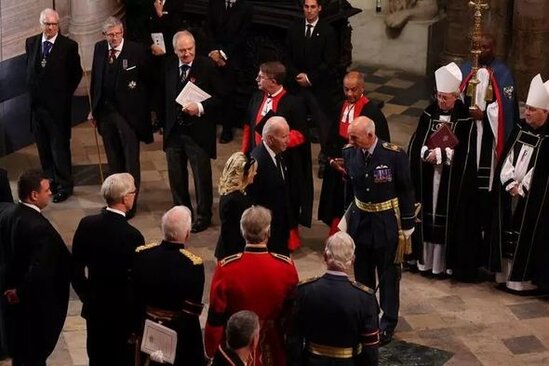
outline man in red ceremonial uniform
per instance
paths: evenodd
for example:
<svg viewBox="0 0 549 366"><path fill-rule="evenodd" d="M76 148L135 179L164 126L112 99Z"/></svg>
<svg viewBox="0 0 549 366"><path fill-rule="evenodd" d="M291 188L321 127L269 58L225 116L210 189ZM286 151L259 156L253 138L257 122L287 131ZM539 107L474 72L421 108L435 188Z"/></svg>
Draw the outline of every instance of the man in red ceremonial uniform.
<svg viewBox="0 0 549 366"><path fill-rule="evenodd" d="M209 357L213 357L220 344L224 341L224 331L227 321L232 314L245 309L255 312L260 318L260 341L256 352L253 356L253 362L249 365L260 366L281 366L286 365L286 356L283 335L283 320L288 312L289 299L297 284L298 280L297 272L291 258L267 251L267 241L269 237L271 215L268 210L260 206L253 206L244 212L241 219L241 226L243 235L246 241L245 251L226 258L219 262L211 284L209 312L205 332L205 342L206 352Z"/></svg>
<svg viewBox="0 0 549 366"><path fill-rule="evenodd" d="M345 99L340 106L339 119L331 124L325 152L329 159L329 166L325 170L321 191L318 214L318 219L330 226L330 235L338 231L337 226L344 212L343 181L341 172L336 169L336 162L342 158L341 150L348 141L348 135L347 130L350 122L359 116L366 116L374 121L376 132L380 139L390 142L390 134L386 119L376 103L369 101L365 95L364 74L357 71L349 71L343 79L343 88Z"/></svg>
<svg viewBox="0 0 549 366"><path fill-rule="evenodd" d="M286 68L281 62L267 62L260 65L260 69L256 79L259 91L253 95L248 106L247 121L243 128L243 138L241 152L248 153L261 143L261 134L265 121L271 116L275 115L284 117L288 123L290 128L288 147L283 156L289 172L290 200L299 224L310 227L312 215L313 189L310 143L307 130L306 117L303 101L299 98L288 93L282 85L286 78ZM290 237L288 245L290 250L294 250L301 246L297 227L291 227Z"/></svg>

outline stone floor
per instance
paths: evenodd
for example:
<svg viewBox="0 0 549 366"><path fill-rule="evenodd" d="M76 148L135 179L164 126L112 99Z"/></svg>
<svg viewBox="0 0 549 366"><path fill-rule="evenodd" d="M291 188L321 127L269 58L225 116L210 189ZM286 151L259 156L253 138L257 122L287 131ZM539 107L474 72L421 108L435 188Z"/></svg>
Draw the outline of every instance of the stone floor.
<svg viewBox="0 0 549 366"><path fill-rule="evenodd" d="M396 335L397 341L382 351L383 365L549 365L549 305L547 298L519 297L495 290L493 283L465 284L444 280L435 280L404 272L401 285L401 317ZM386 102L383 111L388 118L393 142L405 146L417 122L417 117L429 102L431 88L429 80L391 70L368 69L367 88L370 99ZM161 148L161 136L156 135L154 144L143 145L141 154L142 182L138 213L131 223L141 230L148 242L160 239L160 218L163 212L171 207L171 198L168 186L166 160ZM63 203L51 205L44 210L70 247L76 226L83 216L97 212L103 204L99 194L99 184L77 185L73 196ZM87 365L85 323L79 315L81 304L73 293L63 333L55 351L48 361L48 365L63 366ZM293 255L301 279L323 273L321 252L328 229L322 223L314 222L312 227L302 229L303 247ZM98 175L95 165L99 160L92 127L88 123L82 123L73 129L72 150L74 168L84 176ZM207 278L204 301L208 304L208 290L214 264L213 252L219 231L217 212L214 212L214 224L209 230L192 236L189 247L205 259ZM8 169L15 194L15 180L21 171L39 165L35 146L29 146L0 159L0 166ZM219 146L219 158L213 162L214 183L218 179L226 158L239 148L240 130L234 142ZM319 196L321 181L315 179L315 198ZM213 210L217 210L218 197L216 193ZM105 155L101 146L101 160L105 164ZM0 366L8 366L10 362L0 362ZM314 157L319 145L314 145ZM93 179L86 182L79 178L84 183L93 183Z"/></svg>

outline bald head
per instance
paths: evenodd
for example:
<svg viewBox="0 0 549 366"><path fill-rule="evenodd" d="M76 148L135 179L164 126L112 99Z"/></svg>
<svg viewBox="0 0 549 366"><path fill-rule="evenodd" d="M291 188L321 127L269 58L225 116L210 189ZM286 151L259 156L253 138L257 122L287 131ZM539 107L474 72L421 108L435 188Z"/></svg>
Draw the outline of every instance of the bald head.
<svg viewBox="0 0 549 366"><path fill-rule="evenodd" d="M349 143L356 147L364 149L368 149L372 146L376 139L375 129L375 125L373 121L369 118L364 116L359 116L351 122L348 129L349 139Z"/></svg>
<svg viewBox="0 0 549 366"><path fill-rule="evenodd" d="M263 129L262 138L266 145L277 154L282 152L286 150L287 148L289 137L289 126L285 118L278 116L273 116L267 120Z"/></svg>
<svg viewBox="0 0 549 366"><path fill-rule="evenodd" d="M351 71L346 74L343 80L343 88L344 92L347 102L352 103L356 103L363 94L364 92L364 74L360 72L356 71Z"/></svg>

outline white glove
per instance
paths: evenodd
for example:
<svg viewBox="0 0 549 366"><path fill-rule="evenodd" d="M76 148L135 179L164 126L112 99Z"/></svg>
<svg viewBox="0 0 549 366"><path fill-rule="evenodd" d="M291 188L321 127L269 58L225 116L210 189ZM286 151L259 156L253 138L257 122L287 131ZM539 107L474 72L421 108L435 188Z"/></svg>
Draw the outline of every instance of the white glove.
<svg viewBox="0 0 549 366"><path fill-rule="evenodd" d="M160 350L158 350L150 354L150 358L152 362L153 361L159 363L163 363L165 362L163 352Z"/></svg>

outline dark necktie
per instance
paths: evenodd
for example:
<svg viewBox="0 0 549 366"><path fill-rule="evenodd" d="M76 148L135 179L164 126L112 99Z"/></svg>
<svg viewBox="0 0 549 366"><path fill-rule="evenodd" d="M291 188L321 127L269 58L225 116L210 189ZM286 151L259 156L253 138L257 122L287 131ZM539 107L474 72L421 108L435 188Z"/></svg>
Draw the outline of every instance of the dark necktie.
<svg viewBox="0 0 549 366"><path fill-rule="evenodd" d="M190 69L190 66L186 64L184 64L180 66L180 79L181 83L184 83L187 78L189 69Z"/></svg>
<svg viewBox="0 0 549 366"><path fill-rule="evenodd" d="M307 39L311 38L312 34L312 26L313 28L312 24L307 24L306 27L307 27L305 36Z"/></svg>
<svg viewBox="0 0 549 366"><path fill-rule="evenodd" d="M53 45L50 41L44 41L43 44L43 49L42 58L47 58L50 52Z"/></svg>
<svg viewBox="0 0 549 366"><path fill-rule="evenodd" d="M278 155L275 155L276 165L279 172L283 180L285 180L283 165L283 160L281 155L280 154L276 154Z"/></svg>
<svg viewBox="0 0 549 366"><path fill-rule="evenodd" d="M366 167L371 159L371 155L368 150L364 150L362 151L364 164Z"/></svg>
<svg viewBox="0 0 549 366"><path fill-rule="evenodd" d="M113 64L116 59L116 50L115 48L111 48L109 51L108 58L108 62L109 64Z"/></svg>

